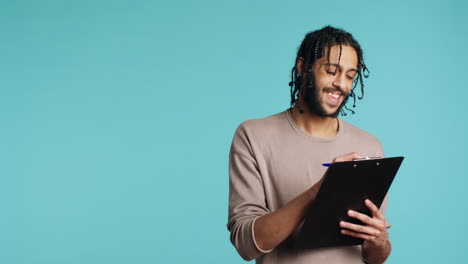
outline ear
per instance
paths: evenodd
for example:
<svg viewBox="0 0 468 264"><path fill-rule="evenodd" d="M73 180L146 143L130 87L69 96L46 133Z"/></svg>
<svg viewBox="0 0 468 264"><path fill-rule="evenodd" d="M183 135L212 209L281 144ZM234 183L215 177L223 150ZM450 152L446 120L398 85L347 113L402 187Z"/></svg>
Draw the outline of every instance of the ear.
<svg viewBox="0 0 468 264"><path fill-rule="evenodd" d="M298 75L302 75L303 70L302 66L303 68L304 58L302 57L298 57L297 61L296 62L296 71L300 74Z"/></svg>

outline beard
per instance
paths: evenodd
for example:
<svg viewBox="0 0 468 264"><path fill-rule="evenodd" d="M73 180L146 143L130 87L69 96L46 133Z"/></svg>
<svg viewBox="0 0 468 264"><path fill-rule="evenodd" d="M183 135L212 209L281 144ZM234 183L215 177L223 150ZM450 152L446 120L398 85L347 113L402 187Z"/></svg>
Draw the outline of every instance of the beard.
<svg viewBox="0 0 468 264"><path fill-rule="evenodd" d="M342 90L334 88L326 88L324 89L332 91L334 90L338 90L344 95L344 99L342 103L338 107L336 111L332 113L327 113L323 106L318 99L318 94L319 92L316 87L315 82L312 77L307 76L304 84L304 88L303 101L307 107L309 111L321 117L331 117L336 118L339 114L343 106L345 105L349 98L349 94L344 93Z"/></svg>

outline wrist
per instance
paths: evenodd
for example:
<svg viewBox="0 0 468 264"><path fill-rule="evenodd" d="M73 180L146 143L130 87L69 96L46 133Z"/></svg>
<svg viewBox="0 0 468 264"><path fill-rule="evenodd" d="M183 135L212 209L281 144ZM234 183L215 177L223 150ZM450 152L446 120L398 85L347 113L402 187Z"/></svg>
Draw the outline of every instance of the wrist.
<svg viewBox="0 0 468 264"><path fill-rule="evenodd" d="M391 243L388 238L383 244L384 245L373 245L375 244L367 240L363 245L363 258L365 262L365 263L369 264L384 263L384 262L388 257L391 251Z"/></svg>
<svg viewBox="0 0 468 264"><path fill-rule="evenodd" d="M365 242L364 246L369 248L382 249L386 248L389 244L389 242L388 238L384 241L375 241L371 240L365 241Z"/></svg>
<svg viewBox="0 0 468 264"><path fill-rule="evenodd" d="M320 184L316 184L308 189L307 192L307 197L310 202L314 201L316 198L321 185L321 181Z"/></svg>

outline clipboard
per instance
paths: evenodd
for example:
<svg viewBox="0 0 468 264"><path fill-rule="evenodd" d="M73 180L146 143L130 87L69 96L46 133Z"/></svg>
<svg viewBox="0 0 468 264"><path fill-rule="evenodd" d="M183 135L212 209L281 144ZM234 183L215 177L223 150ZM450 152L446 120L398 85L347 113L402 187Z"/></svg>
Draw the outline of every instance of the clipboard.
<svg viewBox="0 0 468 264"><path fill-rule="evenodd" d="M319 190L316 198L306 213L304 223L298 235L297 242L298 248L303 249L319 248L323 247L340 246L362 245L365 240L341 234L340 221L346 221L358 224L363 224L360 220L348 217L346 212L350 209L366 214L372 218L370 210L364 204L364 199L370 199L379 209L402 162L405 157L393 157L389 158L383 158L354 161L332 163L325 173L323 182Z"/></svg>

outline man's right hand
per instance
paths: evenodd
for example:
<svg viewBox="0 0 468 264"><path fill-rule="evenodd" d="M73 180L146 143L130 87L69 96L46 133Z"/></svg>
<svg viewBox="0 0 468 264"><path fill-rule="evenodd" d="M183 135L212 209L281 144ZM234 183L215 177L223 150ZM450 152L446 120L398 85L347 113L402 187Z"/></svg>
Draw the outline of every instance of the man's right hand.
<svg viewBox="0 0 468 264"><path fill-rule="evenodd" d="M357 159L362 159L363 157L357 153L356 152L352 152L335 158L333 159L332 163L339 162L351 161ZM310 199L311 201L315 200L317 194L323 182L325 177L322 177L319 181L312 186L308 191Z"/></svg>
<svg viewBox="0 0 468 264"><path fill-rule="evenodd" d="M258 218L255 222L254 227L254 234L257 246L263 251L267 251L275 247L285 240L295 229L304 218L306 210L310 204L310 203L314 201L318 191L320 188L323 181L323 176L322 179L307 190L276 211ZM355 152L353 152L342 156L336 157L332 162L339 162L350 161L363 158L363 157Z"/></svg>
<svg viewBox="0 0 468 264"><path fill-rule="evenodd" d="M332 162L339 162L350 161L358 159L363 159L364 157L355 152L351 152L353 153L350 153L334 158Z"/></svg>

